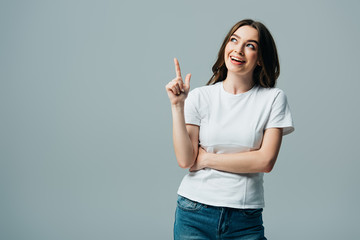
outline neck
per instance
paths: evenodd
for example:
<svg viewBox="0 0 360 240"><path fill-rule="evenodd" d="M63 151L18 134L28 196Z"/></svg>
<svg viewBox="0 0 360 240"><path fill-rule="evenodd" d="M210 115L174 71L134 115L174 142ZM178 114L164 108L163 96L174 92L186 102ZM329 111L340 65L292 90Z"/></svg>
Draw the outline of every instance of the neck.
<svg viewBox="0 0 360 240"><path fill-rule="evenodd" d="M230 93L234 94L238 94L246 92L250 90L254 85L253 78L252 80L252 75L242 76L236 75L230 72L230 74L228 71L228 74L226 78L223 82L224 90Z"/></svg>

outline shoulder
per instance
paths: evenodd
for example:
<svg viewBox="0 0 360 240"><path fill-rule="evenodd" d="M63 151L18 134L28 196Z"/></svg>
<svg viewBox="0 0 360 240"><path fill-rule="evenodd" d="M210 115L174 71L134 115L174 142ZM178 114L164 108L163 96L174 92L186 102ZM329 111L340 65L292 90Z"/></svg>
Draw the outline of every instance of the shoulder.
<svg viewBox="0 0 360 240"><path fill-rule="evenodd" d="M213 96L219 91L220 87L220 83L217 83L213 85L208 85L197 87L190 91L189 93L189 97L193 97L192 98L196 97L203 98L207 98Z"/></svg>
<svg viewBox="0 0 360 240"><path fill-rule="evenodd" d="M198 94L202 94L202 93L204 94L211 93L218 90L220 86L221 83L219 81L218 83L211 85L207 85L194 88L191 92L194 92Z"/></svg>
<svg viewBox="0 0 360 240"><path fill-rule="evenodd" d="M197 87L190 91L185 101L186 104L193 104L191 105L196 106L199 108L204 108L209 106L214 98L219 95L219 84L215 84L213 85L208 85Z"/></svg>
<svg viewBox="0 0 360 240"><path fill-rule="evenodd" d="M258 90L259 93L264 94L278 94L282 93L280 94L285 94L283 90L279 88L275 87L271 88L266 88L259 86L257 86Z"/></svg>
<svg viewBox="0 0 360 240"><path fill-rule="evenodd" d="M275 99L278 98L286 99L286 95L284 91L281 89L276 87L272 88L266 88L259 86L257 86L257 96L260 97Z"/></svg>

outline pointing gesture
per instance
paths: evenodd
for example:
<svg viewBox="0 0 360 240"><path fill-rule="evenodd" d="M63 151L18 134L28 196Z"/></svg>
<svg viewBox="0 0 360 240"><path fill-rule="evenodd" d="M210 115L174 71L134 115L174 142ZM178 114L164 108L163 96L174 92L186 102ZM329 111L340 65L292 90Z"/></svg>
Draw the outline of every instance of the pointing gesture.
<svg viewBox="0 0 360 240"><path fill-rule="evenodd" d="M177 78L181 78L181 72L179 63L177 59L178 58L174 58L174 62L175 66L176 76Z"/></svg>
<svg viewBox="0 0 360 240"><path fill-rule="evenodd" d="M171 104L175 105L184 102L188 94L190 87L190 81L191 75L190 73L186 75L184 84L181 74L180 66L178 61L175 57L174 59L176 77L165 86L167 92L170 100Z"/></svg>

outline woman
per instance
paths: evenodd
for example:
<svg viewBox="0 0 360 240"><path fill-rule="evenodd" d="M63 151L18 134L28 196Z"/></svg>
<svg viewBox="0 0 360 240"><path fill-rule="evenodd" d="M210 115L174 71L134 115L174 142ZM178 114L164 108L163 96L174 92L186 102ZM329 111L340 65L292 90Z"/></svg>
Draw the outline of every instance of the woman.
<svg viewBox="0 0 360 240"><path fill-rule="evenodd" d="M262 218L262 211L264 206L263 185L263 174L270 172L273 168L281 146L282 136L294 131L293 123L286 97L283 91L275 87L280 70L276 46L268 29L262 23L246 19L235 24L226 36L218 54L218 58L212 69L213 75L206 86L196 88L189 93L191 74L186 75L184 83L178 61L174 58L176 77L165 86L171 103L173 120L173 138L175 154L180 167L189 168L189 172L184 178L178 190L178 197L174 228L174 239L265 239Z"/></svg>

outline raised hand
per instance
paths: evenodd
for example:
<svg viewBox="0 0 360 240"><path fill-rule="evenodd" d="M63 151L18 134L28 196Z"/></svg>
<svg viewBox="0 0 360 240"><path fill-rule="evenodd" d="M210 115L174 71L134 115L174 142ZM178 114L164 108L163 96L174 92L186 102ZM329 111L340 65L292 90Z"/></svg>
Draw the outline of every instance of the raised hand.
<svg viewBox="0 0 360 240"><path fill-rule="evenodd" d="M176 73L176 77L165 86L168 95L171 103L172 105L183 104L187 96L190 89L190 81L191 75L190 73L186 75L184 84L181 74L180 66L178 61L175 57L174 59L175 69Z"/></svg>

